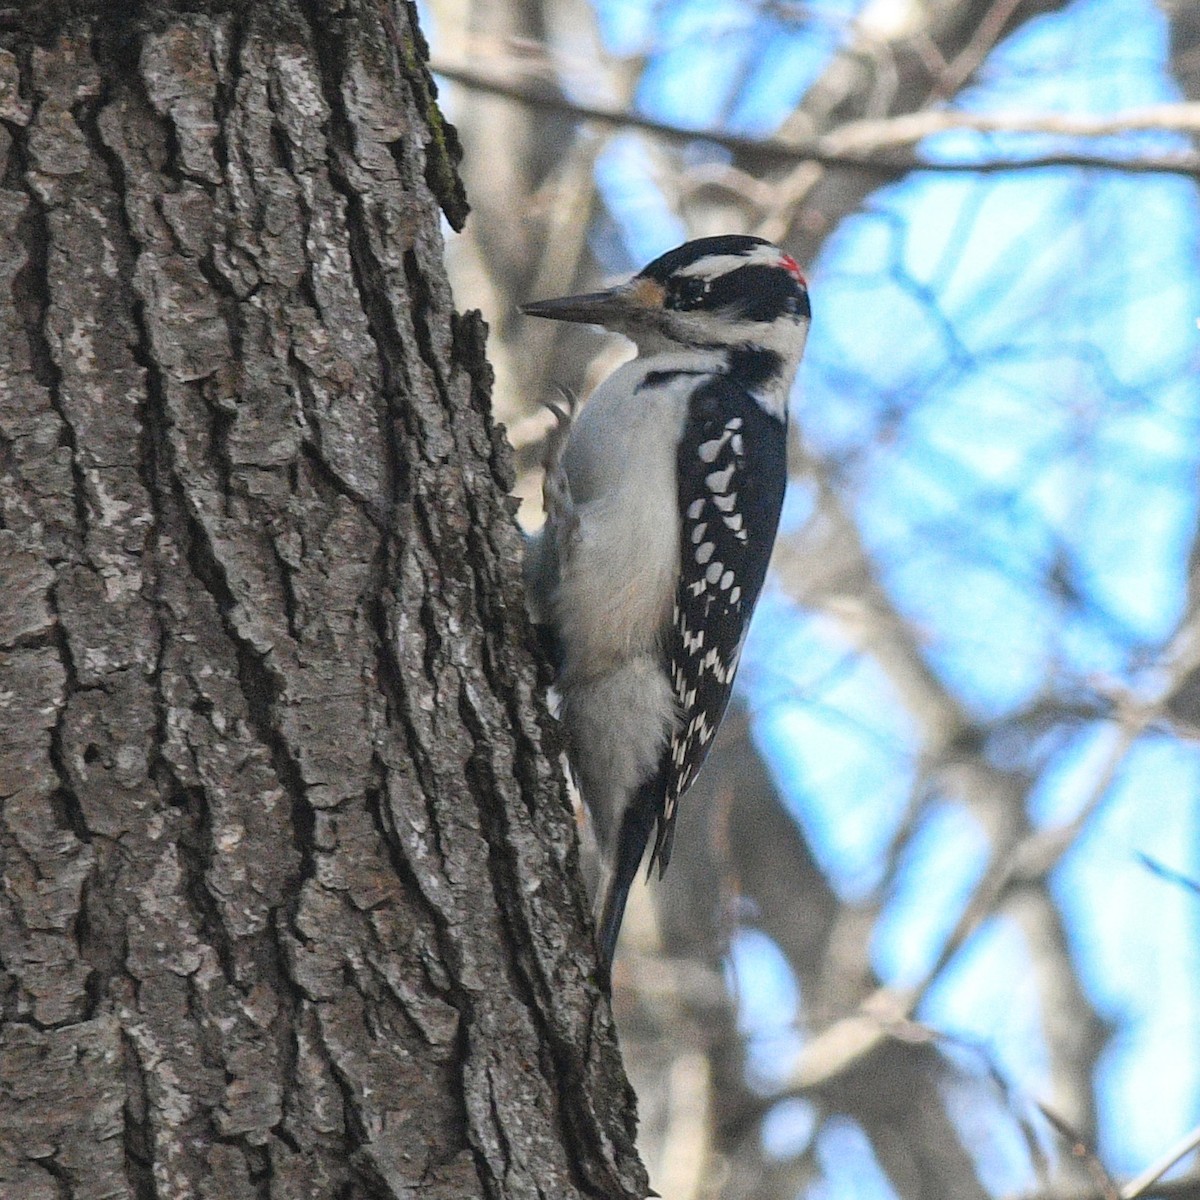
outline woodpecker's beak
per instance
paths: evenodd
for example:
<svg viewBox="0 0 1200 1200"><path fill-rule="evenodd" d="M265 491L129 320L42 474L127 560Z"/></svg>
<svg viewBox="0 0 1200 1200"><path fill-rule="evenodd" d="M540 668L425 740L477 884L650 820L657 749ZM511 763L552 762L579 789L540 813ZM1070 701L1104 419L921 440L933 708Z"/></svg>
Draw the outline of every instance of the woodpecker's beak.
<svg viewBox="0 0 1200 1200"><path fill-rule="evenodd" d="M613 329L620 329L661 309L664 292L661 286L649 279L637 279L604 291L535 302L521 306L521 311L527 315L557 320L598 325Z"/></svg>
<svg viewBox="0 0 1200 1200"><path fill-rule="evenodd" d="M540 301L522 305L521 310L524 314L556 320L604 325L621 308L612 290Z"/></svg>

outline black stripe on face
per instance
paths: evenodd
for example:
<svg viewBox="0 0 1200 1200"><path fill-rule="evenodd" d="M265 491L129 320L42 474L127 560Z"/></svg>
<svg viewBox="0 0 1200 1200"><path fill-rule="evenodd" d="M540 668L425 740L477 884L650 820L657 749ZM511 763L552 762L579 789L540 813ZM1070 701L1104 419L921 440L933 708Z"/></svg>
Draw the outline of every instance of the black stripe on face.
<svg viewBox="0 0 1200 1200"><path fill-rule="evenodd" d="M639 273L639 277L647 277L665 285L671 276L680 270L709 255L741 255L749 253L756 247L771 244L761 238L745 235L724 235L694 240L664 254L649 264Z"/></svg>
<svg viewBox="0 0 1200 1200"><path fill-rule="evenodd" d="M751 393L780 372L782 365L781 357L772 351L761 348L742 347L732 351L729 358L729 375L737 380Z"/></svg>
<svg viewBox="0 0 1200 1200"><path fill-rule="evenodd" d="M701 307L707 310L720 310L738 319L763 322L771 322L785 315L810 317L811 313L807 290L783 267L761 264L752 264L731 271L713 280L704 295Z"/></svg>
<svg viewBox="0 0 1200 1200"><path fill-rule="evenodd" d="M637 386L634 392L640 392L646 389L652 389L666 384L677 378L684 376L694 376L703 374L707 372L681 369L650 371Z"/></svg>

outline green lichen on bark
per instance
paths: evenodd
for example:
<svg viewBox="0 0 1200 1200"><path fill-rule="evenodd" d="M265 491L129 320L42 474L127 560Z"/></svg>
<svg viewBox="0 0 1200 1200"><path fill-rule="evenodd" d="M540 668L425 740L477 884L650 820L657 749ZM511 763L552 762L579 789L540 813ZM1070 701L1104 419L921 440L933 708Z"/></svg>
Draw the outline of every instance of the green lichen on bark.
<svg viewBox="0 0 1200 1200"><path fill-rule="evenodd" d="M450 224L456 231L462 229L469 211L465 190L457 169L462 157L462 150L455 127L446 120L437 101L437 88L428 69L429 48L417 25L415 7L409 3L406 7L409 20L409 32L398 33L394 40L403 72L413 91L414 102L424 118L431 139L425 144L426 164L426 180Z"/></svg>

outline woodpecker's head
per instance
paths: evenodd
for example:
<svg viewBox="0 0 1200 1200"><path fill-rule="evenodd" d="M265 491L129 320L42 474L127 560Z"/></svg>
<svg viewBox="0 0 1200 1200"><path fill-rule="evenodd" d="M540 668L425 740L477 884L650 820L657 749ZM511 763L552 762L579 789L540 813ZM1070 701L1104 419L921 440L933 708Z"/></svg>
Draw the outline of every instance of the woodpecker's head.
<svg viewBox="0 0 1200 1200"><path fill-rule="evenodd" d="M528 315L599 325L630 337L645 354L686 348L717 351L762 350L779 357L781 368L795 367L802 352L811 312L806 282L796 262L782 250L760 238L737 234L693 240L657 258L629 281L605 291L533 303L521 309Z"/></svg>

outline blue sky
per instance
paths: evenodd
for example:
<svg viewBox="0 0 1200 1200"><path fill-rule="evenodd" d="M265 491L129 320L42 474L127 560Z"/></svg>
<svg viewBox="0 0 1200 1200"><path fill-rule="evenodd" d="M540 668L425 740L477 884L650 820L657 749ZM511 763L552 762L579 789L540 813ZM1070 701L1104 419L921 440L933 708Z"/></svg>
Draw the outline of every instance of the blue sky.
<svg viewBox="0 0 1200 1200"><path fill-rule="evenodd" d="M922 633L928 658L945 688L976 718L1002 720L1047 692L1108 683L1145 697L1160 683L1153 658L1184 612L1200 470L1200 217L1195 183L1182 179L1056 169L1001 175L916 175L874 193L864 211L842 222L811 271L815 320L794 408L808 444L831 465L892 601ZM909 985L929 967L986 862L987 836L976 816L951 795L930 806L891 877L887 857L915 781L918 739L880 667L846 643L832 623L771 594L759 611L742 679L761 747L834 888L849 903L883 898L871 959L882 981ZM1114 1030L1096 1078L1101 1154L1114 1173L1133 1174L1200 1119L1200 903L1142 867L1140 853L1200 878L1200 747L1153 732L1125 756L1095 818L1052 875L1052 895L1090 1001ZM768 134L819 72L857 6L850 2L804 6L811 19L786 23L741 3L596 0L603 31L614 53L650 55L636 102L643 112L679 124ZM1167 27L1152 0L1078 0L1061 12L1036 18L994 51L957 106L973 111L1101 113L1178 98L1165 66ZM1039 1099L1048 1087L1048 1056L1032 973L1028 923L1001 912L971 938L923 998L918 1018L992 1057L1017 1095ZM685 238L638 136L615 136L601 157L597 177L613 226L599 245L617 275ZM776 949L751 930L733 948L752 1069L768 1076L795 1044L802 1000ZM1071 820L1101 781L1116 738L1110 723L1091 720L1039 748L1027 817L1043 829ZM767 1143L793 1151L811 1143L827 1175L813 1195L834 1199L891 1195L861 1131L849 1120L817 1127L809 1107L795 1102L772 1114ZM1023 1146L996 1120L980 1143L978 1172L998 1194L1033 1184ZM924 153L961 159L1069 148L1063 140L955 133L928 140ZM1123 155L1175 146L1168 136L1108 140L1101 149ZM801 521L812 500L797 488L788 521Z"/></svg>

